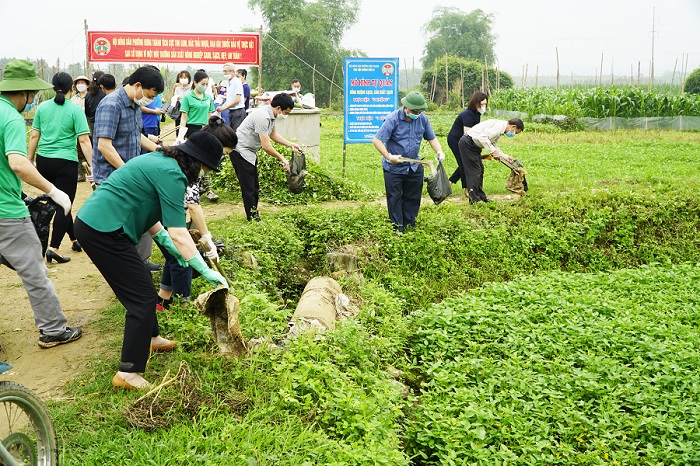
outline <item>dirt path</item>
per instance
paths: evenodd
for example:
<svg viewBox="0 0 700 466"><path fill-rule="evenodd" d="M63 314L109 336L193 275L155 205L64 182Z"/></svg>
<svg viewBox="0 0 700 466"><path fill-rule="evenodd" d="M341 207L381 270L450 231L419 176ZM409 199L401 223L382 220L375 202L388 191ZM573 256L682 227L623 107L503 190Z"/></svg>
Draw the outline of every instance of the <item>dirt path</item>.
<svg viewBox="0 0 700 466"><path fill-rule="evenodd" d="M30 388L43 397L54 397L62 395L62 386L75 375L85 370L91 360L102 352L101 339L93 324L100 318L100 309L107 307L113 298L113 294L97 270L84 253L71 252L67 236L62 243L61 252L71 258L70 263L48 265L49 275L54 284L70 325L77 325L83 327L84 335L78 342L43 350L37 344L39 333L35 326L27 295L17 274L6 267L0 267L0 292L4 308L3 317L0 321L0 359L14 366L12 370L2 375L2 380L16 381ZM88 183L79 183L76 199L76 208L81 205L91 191ZM27 186L24 192L33 196L39 192ZM115 362L119 356L115 354Z"/></svg>

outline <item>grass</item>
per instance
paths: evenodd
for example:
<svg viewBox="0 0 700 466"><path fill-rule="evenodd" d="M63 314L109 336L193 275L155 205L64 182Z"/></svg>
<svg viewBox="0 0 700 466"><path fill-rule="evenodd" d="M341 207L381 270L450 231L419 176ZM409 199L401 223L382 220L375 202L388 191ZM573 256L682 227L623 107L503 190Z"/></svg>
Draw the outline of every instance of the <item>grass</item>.
<svg viewBox="0 0 700 466"><path fill-rule="evenodd" d="M206 318L178 305L158 318L163 334L184 341L174 353L153 355L145 377L155 382L185 362L192 371L185 388L166 388L159 399L170 407L154 411L153 429L132 427L127 420L138 394L113 391L108 384L118 358L124 310L119 304L106 309L98 328L111 341L107 350L67 390L73 400L49 403L60 438L62 464L354 465L505 464L689 464L698 461L697 399L698 302L694 292L700 260L700 199L697 194L699 133L629 131L562 133L540 125L537 130L502 142L504 151L521 160L529 171L530 195L520 202L470 206L463 201L422 205L416 229L398 237L393 233L383 206L365 201L384 195L379 156L370 145L349 145L346 175L354 186L343 194L360 200L318 206L313 197L263 214L263 223L248 223L239 215L211 222L209 228L229 246L223 261L240 301L243 336L282 344L284 349L260 347L243 359L219 358ZM307 277L329 272L324 253L347 244L356 246L364 279L340 278L341 287L359 307L359 315L318 340L308 337L284 344L287 323ZM310 169L319 171L323 197L338 185L342 169L342 118L329 116L322 118L321 164ZM489 163L485 189L488 194L505 194L506 170L498 163ZM263 188L270 202L285 205L283 179L270 176ZM429 115L445 148L445 136L454 114ZM260 266L255 271L244 267L241 252L252 252ZM193 295L209 288L199 277L193 283ZM237 199L235 189L221 193L224 200ZM448 153L448 169L457 165Z"/></svg>

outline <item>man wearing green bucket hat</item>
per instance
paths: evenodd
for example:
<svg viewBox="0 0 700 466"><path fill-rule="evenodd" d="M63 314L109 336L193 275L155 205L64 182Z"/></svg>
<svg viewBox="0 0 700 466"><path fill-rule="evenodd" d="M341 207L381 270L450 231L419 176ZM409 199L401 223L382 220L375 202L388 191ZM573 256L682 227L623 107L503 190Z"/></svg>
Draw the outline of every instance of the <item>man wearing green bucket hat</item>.
<svg viewBox="0 0 700 466"><path fill-rule="evenodd" d="M29 215L28 209L22 199L22 181L44 192L68 215L71 205L69 197L44 178L27 158L26 123L19 112L28 111L36 104L38 91L54 87L38 77L32 63L26 60L12 60L5 65L4 78L0 83L0 260L15 269L22 281L34 313L35 324L40 331L39 347L47 348L77 340L82 334L80 327L66 327L67 321L43 261L42 247Z"/></svg>
<svg viewBox="0 0 700 466"><path fill-rule="evenodd" d="M438 161L442 161L445 156L426 115L422 112L427 109L427 103L421 93L414 91L407 94L401 101L403 107L387 115L381 127L373 139L373 144L383 157L383 168L389 217L396 230L402 234L405 227L414 227L420 206L424 177L422 164L409 162L402 162L400 158L420 160L420 146L423 139L427 140L432 148L437 154Z"/></svg>

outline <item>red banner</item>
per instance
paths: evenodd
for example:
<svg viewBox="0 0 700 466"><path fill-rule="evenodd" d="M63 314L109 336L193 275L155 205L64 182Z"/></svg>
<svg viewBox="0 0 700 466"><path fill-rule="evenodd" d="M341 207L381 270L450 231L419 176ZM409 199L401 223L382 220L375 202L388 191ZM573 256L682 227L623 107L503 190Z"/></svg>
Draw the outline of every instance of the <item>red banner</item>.
<svg viewBox="0 0 700 466"><path fill-rule="evenodd" d="M90 51L89 62L125 62L142 63L146 62L175 63L196 63L217 64L232 62L238 65L260 65L259 33L213 34L194 34L119 32L97 32L93 31L88 33Z"/></svg>

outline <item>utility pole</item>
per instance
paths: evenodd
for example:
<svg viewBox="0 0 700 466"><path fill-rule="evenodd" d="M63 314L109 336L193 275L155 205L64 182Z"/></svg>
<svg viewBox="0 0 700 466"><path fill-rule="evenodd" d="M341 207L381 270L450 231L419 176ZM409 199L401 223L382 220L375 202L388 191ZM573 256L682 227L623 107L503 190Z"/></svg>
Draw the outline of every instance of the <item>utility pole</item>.
<svg viewBox="0 0 700 466"><path fill-rule="evenodd" d="M652 24L652 30L651 53L651 60L650 75L650 79L649 89L650 91L653 85L654 75L654 50L655 32L656 34L655 27L655 7L653 7Z"/></svg>

